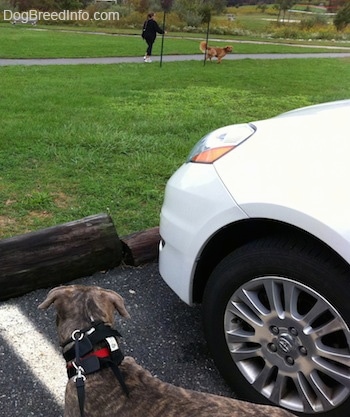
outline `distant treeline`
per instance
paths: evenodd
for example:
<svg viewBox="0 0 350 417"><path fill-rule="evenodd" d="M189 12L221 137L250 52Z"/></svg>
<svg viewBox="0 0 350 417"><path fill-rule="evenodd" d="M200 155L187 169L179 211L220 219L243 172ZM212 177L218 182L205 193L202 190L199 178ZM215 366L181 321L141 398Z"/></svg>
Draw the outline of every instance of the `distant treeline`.
<svg viewBox="0 0 350 417"><path fill-rule="evenodd" d="M328 11L336 11L341 8L347 6L350 0L338 0L316 1L311 1L307 0L303 1L291 0L227 0L227 6L230 7L234 6L253 5L270 4L274 4L281 5L281 3L289 3L290 5L297 4L303 4L307 6L314 5L318 6L322 5L326 7Z"/></svg>
<svg viewBox="0 0 350 417"><path fill-rule="evenodd" d="M250 5L269 4L274 4L277 2L274 0L232 0L228 0L227 2L227 6L230 7L235 6Z"/></svg>

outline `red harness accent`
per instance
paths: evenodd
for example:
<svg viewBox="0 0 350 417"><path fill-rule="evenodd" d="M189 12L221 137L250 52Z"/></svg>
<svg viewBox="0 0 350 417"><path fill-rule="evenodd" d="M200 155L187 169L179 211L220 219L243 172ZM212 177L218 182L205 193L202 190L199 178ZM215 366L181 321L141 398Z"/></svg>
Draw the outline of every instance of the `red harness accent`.
<svg viewBox="0 0 350 417"><path fill-rule="evenodd" d="M82 358L80 359L84 359L93 356L95 356L102 359L110 356L110 352L108 348L101 348L101 349L90 353L86 355ZM73 367L73 366L72 362L68 362L70 363L67 363L67 369L69 369Z"/></svg>
<svg viewBox="0 0 350 417"><path fill-rule="evenodd" d="M122 363L124 356L122 352L119 348L117 338L121 336L120 333L109 325L99 321L100 322L92 322L90 328L85 330L75 330L72 334L70 339L61 346L64 347L72 341L75 345L63 354L67 364L67 374L69 379L72 378L76 386L80 413L80 417L85 417L84 409L85 393L85 385L86 375L92 374L104 368L110 367L127 396L129 393L122 374L118 367ZM106 347L93 351L93 347L104 341Z"/></svg>

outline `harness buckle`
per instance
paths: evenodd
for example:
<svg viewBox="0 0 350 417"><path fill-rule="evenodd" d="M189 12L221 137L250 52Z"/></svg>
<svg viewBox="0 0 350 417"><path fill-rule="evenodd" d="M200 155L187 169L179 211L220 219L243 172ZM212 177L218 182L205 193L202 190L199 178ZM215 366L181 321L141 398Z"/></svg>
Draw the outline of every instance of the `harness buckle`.
<svg viewBox="0 0 350 417"><path fill-rule="evenodd" d="M84 368L81 366L77 366L75 362L72 362L73 367L75 368L77 372L76 376L74 376L73 381L76 382L78 378L79 379L82 379L84 382L86 379L86 378L84 374L85 372Z"/></svg>
<svg viewBox="0 0 350 417"><path fill-rule="evenodd" d="M75 362L72 362L74 368L76 369L77 373L73 380L76 385L78 400L79 404L80 414L81 417L85 417L84 409L85 395L85 382L86 378L84 374L82 373L85 373L84 369L82 366L78 366Z"/></svg>
<svg viewBox="0 0 350 417"><path fill-rule="evenodd" d="M84 333L79 330L75 330L72 332L71 339L74 341L79 341L83 339L84 335Z"/></svg>

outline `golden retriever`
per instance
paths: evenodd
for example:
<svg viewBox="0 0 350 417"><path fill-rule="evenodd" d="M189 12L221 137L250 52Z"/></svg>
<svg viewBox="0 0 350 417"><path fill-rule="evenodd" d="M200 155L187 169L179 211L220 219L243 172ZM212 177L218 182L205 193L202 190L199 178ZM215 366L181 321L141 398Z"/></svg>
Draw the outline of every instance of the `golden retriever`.
<svg viewBox="0 0 350 417"><path fill-rule="evenodd" d="M212 58L215 57L218 59L218 63L221 63L222 58L228 53L232 52L233 49L232 46L227 46L223 48L219 47L214 47L208 46L206 42L202 41L199 46L200 50L204 53L206 53L206 59L208 59L211 61Z"/></svg>

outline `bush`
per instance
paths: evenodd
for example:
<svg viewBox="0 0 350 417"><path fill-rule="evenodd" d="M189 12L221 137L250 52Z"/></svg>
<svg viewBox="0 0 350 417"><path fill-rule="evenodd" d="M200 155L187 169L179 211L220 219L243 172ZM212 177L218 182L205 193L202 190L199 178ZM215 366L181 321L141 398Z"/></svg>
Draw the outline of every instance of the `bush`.
<svg viewBox="0 0 350 417"><path fill-rule="evenodd" d="M0 0L0 12L3 12L5 10L10 10L13 8L10 5L9 1L5 0Z"/></svg>
<svg viewBox="0 0 350 417"><path fill-rule="evenodd" d="M196 27L200 25L202 21L202 15L201 17L198 13L190 11L186 11L188 12L184 13L183 18L188 26Z"/></svg>
<svg viewBox="0 0 350 417"><path fill-rule="evenodd" d="M339 10L334 20L334 24L337 30L340 31L344 30L346 27L350 22L350 4L348 1L345 6Z"/></svg>
<svg viewBox="0 0 350 417"><path fill-rule="evenodd" d="M271 35L271 37L276 38L299 39L297 38L301 37L299 35L300 31L298 29L295 25L283 24L278 23L270 25Z"/></svg>
<svg viewBox="0 0 350 417"><path fill-rule="evenodd" d="M304 19L300 22L300 26L302 30L308 30L319 27L328 25L328 21L326 16L319 14L314 15L314 16Z"/></svg>

